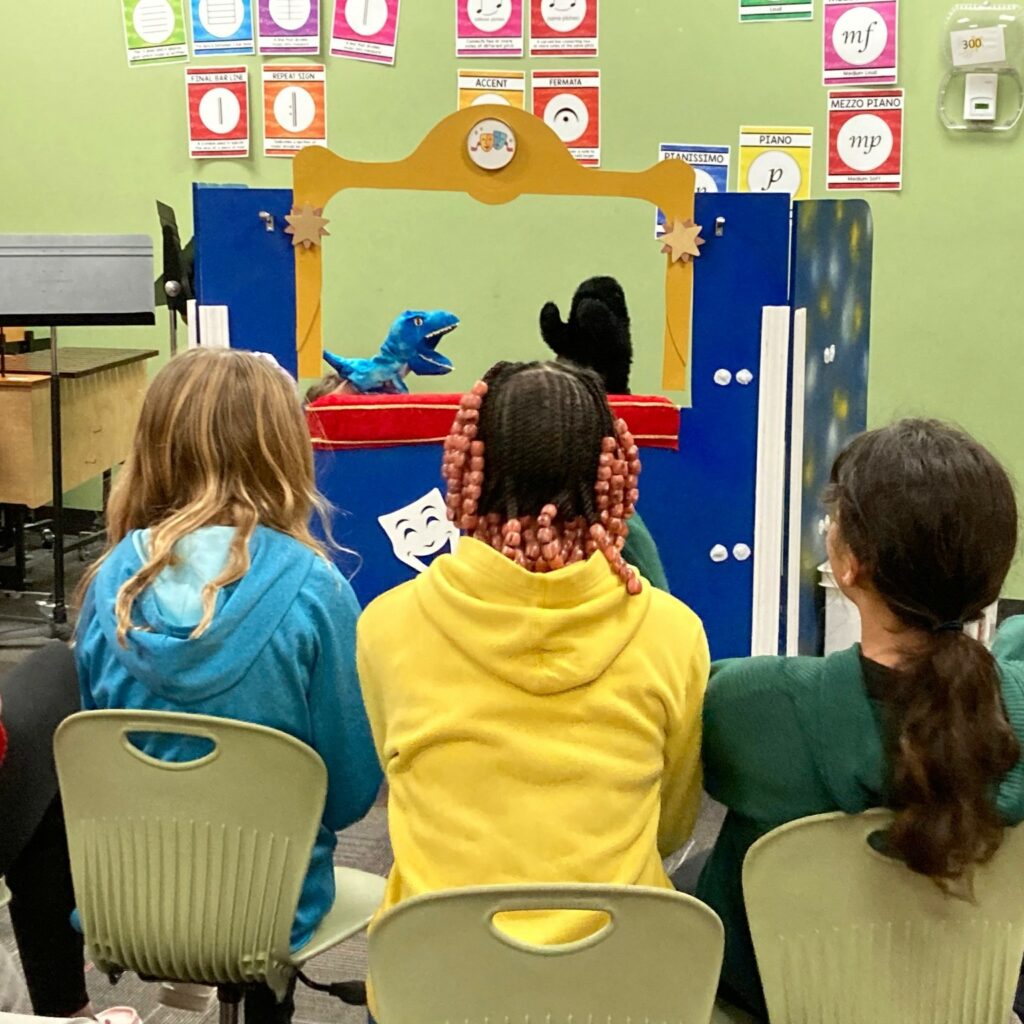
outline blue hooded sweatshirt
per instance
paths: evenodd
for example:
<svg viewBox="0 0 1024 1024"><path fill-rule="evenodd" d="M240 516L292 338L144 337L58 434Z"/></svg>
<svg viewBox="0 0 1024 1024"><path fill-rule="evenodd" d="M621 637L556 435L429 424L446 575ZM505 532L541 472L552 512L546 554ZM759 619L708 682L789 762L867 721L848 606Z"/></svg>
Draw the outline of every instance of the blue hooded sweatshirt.
<svg viewBox="0 0 1024 1024"><path fill-rule="evenodd" d="M291 936L293 950L306 944L334 900L333 853L337 832L363 817L373 803L382 778L361 697L355 666L355 628L360 609L352 589L335 567L290 536L259 526L250 541L251 568L240 580L220 590L212 623L199 639L188 638L202 616L202 587L220 574L228 558L234 528L211 525L184 537L174 549L178 559L136 600L134 622L147 629L130 631L126 649L117 642L114 608L117 591L144 563L149 531L136 531L124 538L101 567L86 596L77 631L76 654L84 709L135 709L194 713L253 722L286 732L313 748L327 764L328 789L323 819L312 854ZM165 760L191 760L207 752L208 740L151 734L143 745L147 753Z"/></svg>

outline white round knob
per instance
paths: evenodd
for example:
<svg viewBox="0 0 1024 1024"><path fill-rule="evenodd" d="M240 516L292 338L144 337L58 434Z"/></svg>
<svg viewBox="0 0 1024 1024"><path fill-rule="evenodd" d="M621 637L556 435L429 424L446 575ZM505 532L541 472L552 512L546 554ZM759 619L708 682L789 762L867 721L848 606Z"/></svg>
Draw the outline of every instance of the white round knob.
<svg viewBox="0 0 1024 1024"><path fill-rule="evenodd" d="M732 380L732 373L728 370L723 368L717 370L714 375L714 382L718 385L723 387L729 385Z"/></svg>
<svg viewBox="0 0 1024 1024"><path fill-rule="evenodd" d="M741 562L748 560L752 556L752 551L749 545L742 543L738 543L733 548L732 552L735 559Z"/></svg>
<svg viewBox="0 0 1024 1024"><path fill-rule="evenodd" d="M709 554L712 561L716 563L720 563L724 562L728 559L729 555L728 549L724 545L716 544L711 550Z"/></svg>
<svg viewBox="0 0 1024 1024"><path fill-rule="evenodd" d="M740 385L745 386L749 385L753 380L753 373L747 369L740 369L736 375L736 380Z"/></svg>

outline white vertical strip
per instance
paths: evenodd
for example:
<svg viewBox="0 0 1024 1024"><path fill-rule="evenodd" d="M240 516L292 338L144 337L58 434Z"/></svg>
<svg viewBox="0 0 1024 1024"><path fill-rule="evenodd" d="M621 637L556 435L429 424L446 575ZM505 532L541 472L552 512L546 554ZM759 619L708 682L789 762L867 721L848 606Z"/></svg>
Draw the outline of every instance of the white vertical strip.
<svg viewBox="0 0 1024 1024"><path fill-rule="evenodd" d="M202 348L230 348L229 313L229 307L222 305L207 305L199 307L200 326L199 335L199 343Z"/></svg>
<svg viewBox="0 0 1024 1024"><path fill-rule="evenodd" d="M807 315L806 308L795 310L793 322L793 359L790 425L789 514L787 574L786 655L797 656L799 645L801 570L803 476Z"/></svg>
<svg viewBox="0 0 1024 1024"><path fill-rule="evenodd" d="M198 316L198 306L195 299L188 299L187 304L187 348L194 348L198 346L197 320Z"/></svg>
<svg viewBox="0 0 1024 1024"><path fill-rule="evenodd" d="M785 516L784 508L787 374L788 370L790 307L765 307L763 311L758 423L753 582L753 615L751 645L751 654L778 654L781 604L782 545Z"/></svg>

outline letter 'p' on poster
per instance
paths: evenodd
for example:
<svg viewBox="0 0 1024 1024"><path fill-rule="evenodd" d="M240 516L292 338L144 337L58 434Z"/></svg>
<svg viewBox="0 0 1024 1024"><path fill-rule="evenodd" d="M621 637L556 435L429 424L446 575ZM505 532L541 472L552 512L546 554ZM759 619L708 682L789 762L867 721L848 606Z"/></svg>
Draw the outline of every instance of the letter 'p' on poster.
<svg viewBox="0 0 1024 1024"><path fill-rule="evenodd" d="M813 129L809 127L743 126L740 130L739 165L739 191L757 193L786 193L796 200L809 198L811 189Z"/></svg>

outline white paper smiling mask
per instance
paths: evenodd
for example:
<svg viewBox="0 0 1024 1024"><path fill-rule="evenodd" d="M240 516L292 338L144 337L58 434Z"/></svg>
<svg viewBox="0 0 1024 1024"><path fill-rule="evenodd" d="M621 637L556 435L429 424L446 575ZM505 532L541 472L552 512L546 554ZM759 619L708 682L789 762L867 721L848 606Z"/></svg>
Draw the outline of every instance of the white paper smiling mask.
<svg viewBox="0 0 1024 1024"><path fill-rule="evenodd" d="M378 517L378 521L390 540L396 557L417 572L425 572L428 566L422 559L432 557L442 552L447 545L453 553L459 540L459 530L448 520L444 498L437 487L421 498L394 512Z"/></svg>

